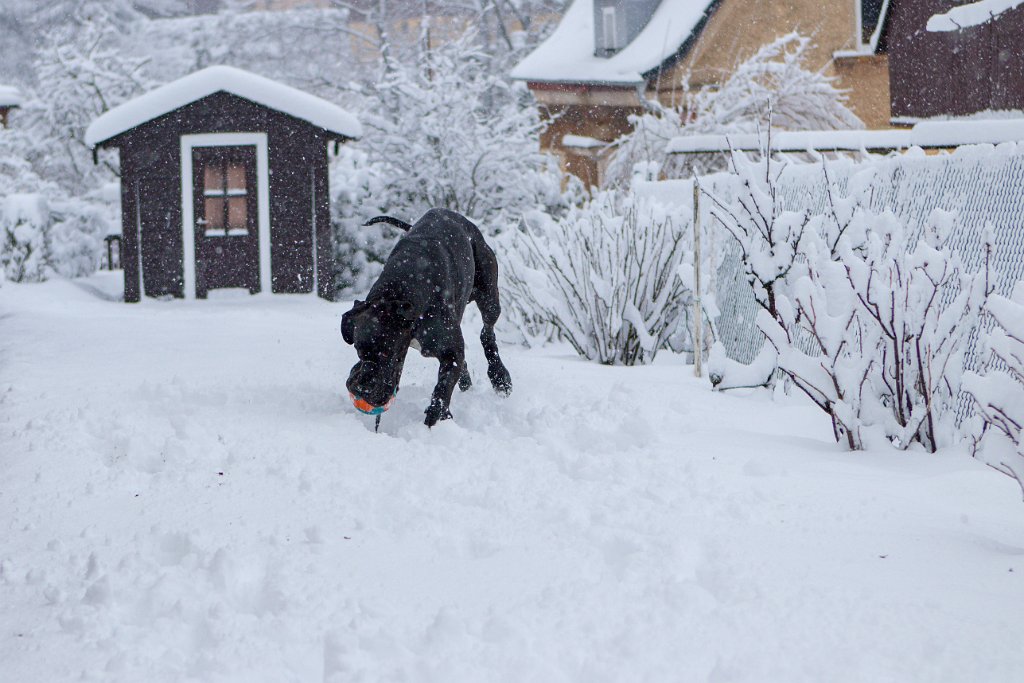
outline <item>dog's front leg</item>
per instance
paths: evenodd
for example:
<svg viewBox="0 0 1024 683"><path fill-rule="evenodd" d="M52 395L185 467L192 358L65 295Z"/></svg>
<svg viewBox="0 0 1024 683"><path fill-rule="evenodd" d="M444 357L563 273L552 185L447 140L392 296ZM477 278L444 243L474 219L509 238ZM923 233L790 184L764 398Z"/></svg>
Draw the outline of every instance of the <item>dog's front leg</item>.
<svg viewBox="0 0 1024 683"><path fill-rule="evenodd" d="M454 389L460 378L464 362L464 350L460 348L438 354L438 359L440 364L437 383L433 391L430 404L426 410L425 424L429 427L433 427L439 420L452 419L449 407Z"/></svg>

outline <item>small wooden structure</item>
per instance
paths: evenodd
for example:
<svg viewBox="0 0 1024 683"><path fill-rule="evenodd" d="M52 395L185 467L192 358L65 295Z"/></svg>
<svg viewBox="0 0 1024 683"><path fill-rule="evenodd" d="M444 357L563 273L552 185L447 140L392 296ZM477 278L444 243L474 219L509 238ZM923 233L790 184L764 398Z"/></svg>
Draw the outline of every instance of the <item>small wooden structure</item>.
<svg viewBox="0 0 1024 683"><path fill-rule="evenodd" d="M22 102L22 96L18 89L13 86L5 85L0 84L0 128L7 127L9 114L10 110L21 106Z"/></svg>
<svg viewBox="0 0 1024 683"><path fill-rule="evenodd" d="M136 302L143 295L205 298L211 289L240 287L255 292L293 293L314 292L327 299L334 294L328 185L328 145L360 137L360 123L349 113L319 98L239 69L217 65L186 76L113 109L96 119L86 132L86 142L95 149L112 147L120 151L122 202L122 262L125 275L125 301Z"/></svg>

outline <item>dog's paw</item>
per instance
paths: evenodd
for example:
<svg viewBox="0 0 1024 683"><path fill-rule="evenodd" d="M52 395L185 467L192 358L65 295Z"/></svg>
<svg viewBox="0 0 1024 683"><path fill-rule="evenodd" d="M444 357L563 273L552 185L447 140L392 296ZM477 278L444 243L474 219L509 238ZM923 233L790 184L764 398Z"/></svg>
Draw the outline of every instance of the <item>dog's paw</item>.
<svg viewBox="0 0 1024 683"><path fill-rule="evenodd" d="M464 369L461 374L458 383L459 390L463 392L467 391L471 388L473 383L469 373L468 369Z"/></svg>
<svg viewBox="0 0 1024 683"><path fill-rule="evenodd" d="M440 421L453 419L451 412L445 407L433 404L426 409L424 424L428 427L433 427Z"/></svg>
<svg viewBox="0 0 1024 683"><path fill-rule="evenodd" d="M502 365L497 364L488 367L488 377L495 391L499 394L506 397L510 395L512 390L512 382L511 377L507 369Z"/></svg>

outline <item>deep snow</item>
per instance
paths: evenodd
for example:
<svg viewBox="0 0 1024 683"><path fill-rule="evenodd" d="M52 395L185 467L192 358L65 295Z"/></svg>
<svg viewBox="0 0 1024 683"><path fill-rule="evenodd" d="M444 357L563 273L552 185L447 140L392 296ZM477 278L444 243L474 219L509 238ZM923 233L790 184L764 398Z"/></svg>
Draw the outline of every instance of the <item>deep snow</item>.
<svg viewBox="0 0 1024 683"><path fill-rule="evenodd" d="M563 348L502 350L516 385L511 399L500 399L488 388L475 324L466 325L475 388L452 401L456 420L429 431L420 423L437 365L411 356L398 403L383 419L380 435L344 399L343 380L355 355L341 341L337 324L345 307L306 297L234 297L128 305L103 300L76 283L0 287L0 681L317 681L326 680L505 681L1018 681L1024 671L1024 510L1016 484L958 452L843 452L832 442L827 419L800 399L757 392L717 394L668 353L652 368L611 368L583 362Z"/></svg>

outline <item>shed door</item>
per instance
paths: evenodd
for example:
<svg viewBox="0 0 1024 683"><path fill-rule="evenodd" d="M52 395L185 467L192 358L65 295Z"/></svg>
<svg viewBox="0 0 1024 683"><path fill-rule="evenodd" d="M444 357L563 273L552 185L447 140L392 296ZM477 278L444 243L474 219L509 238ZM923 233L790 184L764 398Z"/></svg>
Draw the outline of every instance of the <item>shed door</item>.
<svg viewBox="0 0 1024 683"><path fill-rule="evenodd" d="M260 290L259 251L257 212L256 146L235 146L231 147L193 147L193 193L195 224L196 297L204 298L210 289L230 287L245 287L253 294Z"/></svg>

